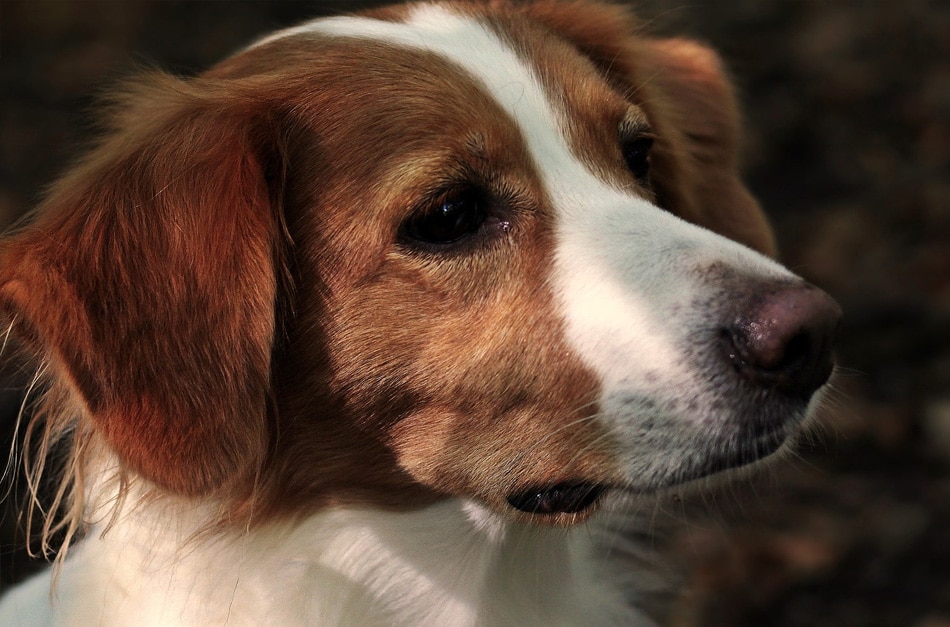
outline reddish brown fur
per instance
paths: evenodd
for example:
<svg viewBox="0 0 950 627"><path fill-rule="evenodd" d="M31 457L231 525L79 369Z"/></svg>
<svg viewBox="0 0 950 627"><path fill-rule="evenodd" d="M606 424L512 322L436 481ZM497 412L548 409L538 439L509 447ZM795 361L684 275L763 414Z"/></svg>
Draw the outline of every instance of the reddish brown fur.
<svg viewBox="0 0 950 627"><path fill-rule="evenodd" d="M119 120L121 130L105 141L95 154L54 189L35 222L2 249L2 301L38 351L49 356L56 377L71 384L99 431L133 469L169 490L197 495L256 470L265 448L263 415L267 396L275 285L273 257L277 234L265 180L266 159L247 120L252 114L233 101L233 90L217 89L213 95L196 95L188 85L162 78L136 93L135 123Z"/></svg>
<svg viewBox="0 0 950 627"><path fill-rule="evenodd" d="M615 88L644 110L657 138L652 155L651 177L660 205L684 218L772 256L777 253L774 237L762 211L738 176L740 135L739 113L731 85L715 52L695 42L681 39L652 39L648 35L630 36L641 30L633 16L623 8L585 0L566 1L543 0L525 5L525 12L573 44L596 64Z"/></svg>
<svg viewBox="0 0 950 627"><path fill-rule="evenodd" d="M326 41L316 46L287 38L237 55L192 81L155 76L130 89L110 135L85 163L56 187L34 224L4 244L0 258L0 294L17 330L84 404L85 416L129 469L166 490L191 496L214 493L236 519L300 514L338 503L410 508L450 493L477 497L501 510L510 491L569 480L615 481L610 438L588 418L596 412L597 383L566 346L546 279L553 246L549 205L514 125L473 82L433 55L369 42ZM617 9L589 3L541 3L516 10L547 25L546 30L524 21L499 28L524 42L525 55L546 60L537 67L550 89L570 80L566 105L576 118L570 133L577 151L608 176L623 177L615 129L625 117L641 115L658 136L653 182L662 203L686 218L767 251L774 248L764 220L736 175L737 120L734 101L713 54L692 43L631 38L634 28ZM487 190L498 210L489 229L463 253L425 253L400 240L400 223L447 187L472 182Z"/></svg>
<svg viewBox="0 0 950 627"><path fill-rule="evenodd" d="M604 436L587 424L584 429L561 428L591 412L597 385L564 346L543 270L551 257L550 213L514 126L488 97L449 65L428 54L364 42L360 46L327 44L309 66L325 66L309 79L322 86L322 92L290 105L301 114L301 137L319 137L319 143L294 146L286 213L295 241L299 312L295 345L306 348L288 355L291 365L281 379L286 403L281 411L282 443L272 463L280 470L266 473L281 495L294 495L311 504L352 500L357 492L377 504L407 505L423 485L439 492L476 495L500 508L511 489L588 475L611 476ZM400 223L418 206L428 190L455 179L477 183L492 193L511 215L511 232L495 231L490 239L467 253L444 256L420 253L393 242ZM377 456L367 456L365 446L353 446L354 432L377 444ZM241 58L219 71L242 73ZM321 411L313 412L314 390L320 390ZM331 474L325 471L326 458L338 461ZM347 477L347 491L338 488L340 477ZM539 456L538 442L543 439L547 453ZM372 73L352 70L372 66Z"/></svg>

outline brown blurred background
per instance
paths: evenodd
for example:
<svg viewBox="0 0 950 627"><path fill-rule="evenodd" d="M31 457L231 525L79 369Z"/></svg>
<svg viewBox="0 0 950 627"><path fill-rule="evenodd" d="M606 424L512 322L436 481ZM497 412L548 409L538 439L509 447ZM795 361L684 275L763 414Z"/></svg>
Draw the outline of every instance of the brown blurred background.
<svg viewBox="0 0 950 627"><path fill-rule="evenodd" d="M943 0L734 0L723 2L643 0L637 4L655 33L690 34L721 50L740 87L747 118L746 177L774 220L786 264L836 295L847 313L838 351L843 373L823 441L803 448L801 460L772 470L762 480L694 505L668 506L670 518L682 521L663 550L683 568L687 592L668 611L674 625L725 625L950 627L950 3ZM197 72L262 33L316 15L355 9L368 2L135 0L0 0L0 224L6 225L34 205L44 186L65 169L92 136L95 97L119 79L152 64L184 75ZM0 588L29 570L10 512L0 521ZM25 377L9 364L0 376L0 448L7 451Z"/></svg>

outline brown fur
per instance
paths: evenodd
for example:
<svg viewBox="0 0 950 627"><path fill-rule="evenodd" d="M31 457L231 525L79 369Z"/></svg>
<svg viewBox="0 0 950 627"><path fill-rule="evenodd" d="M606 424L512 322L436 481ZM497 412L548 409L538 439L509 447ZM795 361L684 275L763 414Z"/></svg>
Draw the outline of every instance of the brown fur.
<svg viewBox="0 0 950 627"><path fill-rule="evenodd" d="M56 186L32 223L0 248L0 297L14 328L82 410L57 420L106 443L128 471L173 494L214 497L233 521L299 515L339 503L409 508L452 493L477 497L501 510L510 491L566 480L615 481L610 438L591 422L598 385L564 343L546 276L553 244L549 206L515 128L473 82L433 55L367 42L332 42L303 46L290 37L239 54L192 81L157 75L138 81L119 97L112 129L88 159ZM736 174L738 123L734 99L714 54L692 42L645 40L620 9L588 2L531 4L516 9L495 1L493 10L526 16L499 28L518 38L549 88L570 80L571 137L577 152L611 178L625 177L615 129L632 115L658 135L652 180L660 203L683 217L766 251L775 249L763 217ZM400 239L400 223L454 186L475 181L488 192L494 207L490 225L465 254L420 252ZM553 522L574 523L584 516L562 515Z"/></svg>
<svg viewBox="0 0 950 627"><path fill-rule="evenodd" d="M267 395L275 294L274 249L277 237L272 203L266 183L267 156L249 120L253 113L221 98L233 99L233 91L221 89L210 95L197 95L190 85L162 77L136 90L135 121L117 120L120 130L104 141L89 159L55 187L33 224L5 243L2 254L2 299L28 343L48 358L55 378L70 385L96 429L132 468L168 490L196 495L255 471L265 449L264 414ZM221 293L240 294L239 298L220 298Z"/></svg>
<svg viewBox="0 0 950 627"><path fill-rule="evenodd" d="M548 25L557 35L571 42L591 60L617 89L644 110L657 137L652 156L652 180L661 206L691 222L701 225L771 256L776 254L776 243L764 214L739 177L740 118L734 93L717 53L697 42L680 39L655 39L644 33L633 16L623 7L583 0L566 1L542 0L525 6L524 10L530 17Z"/></svg>

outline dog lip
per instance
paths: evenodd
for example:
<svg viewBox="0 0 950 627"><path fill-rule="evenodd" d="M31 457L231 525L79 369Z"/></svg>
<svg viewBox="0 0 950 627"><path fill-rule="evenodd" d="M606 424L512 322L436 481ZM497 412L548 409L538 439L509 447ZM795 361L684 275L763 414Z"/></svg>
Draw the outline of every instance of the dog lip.
<svg viewBox="0 0 950 627"><path fill-rule="evenodd" d="M773 425L771 429L748 436L746 442L736 449L710 456L702 463L678 472L673 472L647 485L623 482L567 481L543 485L538 485L511 493L506 498L509 505L516 510L529 514L547 516L580 513L593 507L609 492L625 493L632 496L650 496L728 471L737 469L757 463L777 452L792 435L794 429Z"/></svg>
<svg viewBox="0 0 950 627"><path fill-rule="evenodd" d="M777 431L766 435L749 444L727 454L713 457L701 468L699 478L712 475L728 470L743 467L757 462L777 452L787 439L787 434L781 431Z"/></svg>
<svg viewBox="0 0 950 627"><path fill-rule="evenodd" d="M564 482L551 485L537 486L510 494L506 500L516 510L531 514L550 515L565 513L579 513L593 506L607 489L604 484L585 482Z"/></svg>
<svg viewBox="0 0 950 627"><path fill-rule="evenodd" d="M650 485L640 486L633 484L622 486L615 486L618 491L632 495L647 496L654 495L668 489L681 486L731 470L735 470L759 462L777 452L791 435L785 430L779 429L761 436L738 450L709 457L704 463L680 472L674 472Z"/></svg>
<svg viewBox="0 0 950 627"><path fill-rule="evenodd" d="M671 486L715 475L722 472L736 469L756 463L777 452L790 436L785 429L778 429L760 436L735 450L712 456L704 463L691 471L683 474Z"/></svg>

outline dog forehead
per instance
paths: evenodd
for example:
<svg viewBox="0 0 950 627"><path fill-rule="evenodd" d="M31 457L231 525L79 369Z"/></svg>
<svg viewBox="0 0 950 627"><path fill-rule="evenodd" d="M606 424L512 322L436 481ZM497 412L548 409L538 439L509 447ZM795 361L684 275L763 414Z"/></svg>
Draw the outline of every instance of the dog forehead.
<svg viewBox="0 0 950 627"><path fill-rule="evenodd" d="M567 52L568 46L538 28L531 29L524 20L511 16L481 15L470 6L464 9L435 4L421 4L408 7L383 19L361 16L346 16L322 18L275 33L254 44L254 48L288 38L317 36L334 40L354 39L363 42L394 47L396 57L399 49L431 54L459 69L459 77L473 82L492 102L516 129L547 191L556 196L564 193L559 184L569 178L571 194L578 192L578 183L589 183L590 191L603 191L605 180L595 163L603 160L601 145L616 142L616 123L634 108L612 91L581 55ZM592 141L578 141L577 128L586 126L601 128L606 135ZM546 63L545 56L557 56L558 63ZM452 111L460 103L444 103ZM605 117L612 123L601 124Z"/></svg>
<svg viewBox="0 0 950 627"><path fill-rule="evenodd" d="M296 27L277 32L254 44L255 48L286 38L312 35L367 40L415 50L430 52L459 66L471 77L477 80L510 114L529 109L536 115L541 114L540 122L552 123L555 119L550 104L543 95L532 69L483 21L474 16L455 13L440 5L418 5L407 9L401 21L390 21L360 16L347 16L320 18Z"/></svg>

